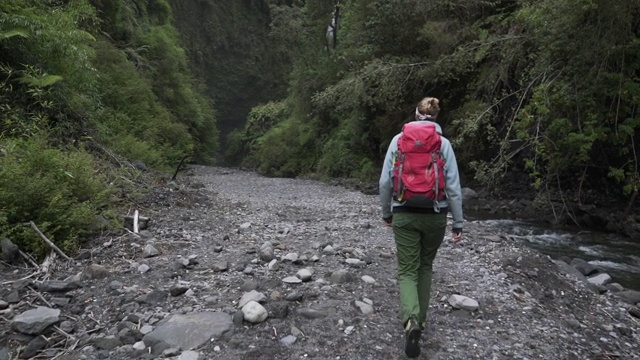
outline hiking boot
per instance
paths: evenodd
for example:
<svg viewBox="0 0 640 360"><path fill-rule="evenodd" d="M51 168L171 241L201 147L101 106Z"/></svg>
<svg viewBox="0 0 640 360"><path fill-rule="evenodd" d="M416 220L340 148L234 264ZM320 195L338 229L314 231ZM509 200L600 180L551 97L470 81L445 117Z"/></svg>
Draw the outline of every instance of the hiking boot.
<svg viewBox="0 0 640 360"><path fill-rule="evenodd" d="M419 342L421 334L421 328L418 324L414 319L409 319L406 324L405 327L406 344L405 345L405 352L408 357L413 358L420 356L420 351Z"/></svg>

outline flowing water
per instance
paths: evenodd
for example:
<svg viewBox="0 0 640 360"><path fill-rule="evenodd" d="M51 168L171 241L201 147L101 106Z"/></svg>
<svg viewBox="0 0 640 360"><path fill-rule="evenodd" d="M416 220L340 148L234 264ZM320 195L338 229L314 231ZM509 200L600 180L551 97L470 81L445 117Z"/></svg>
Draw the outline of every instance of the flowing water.
<svg viewBox="0 0 640 360"><path fill-rule="evenodd" d="M554 258L561 256L567 256L571 258L581 258L598 267L604 272L610 274L614 282L618 282L626 288L640 290L640 239L635 240L617 235L583 231L579 232L573 231L554 230L531 223L519 220L503 219L490 219L474 213L472 221L481 223L486 226L496 229L496 233L502 233L533 248Z"/></svg>

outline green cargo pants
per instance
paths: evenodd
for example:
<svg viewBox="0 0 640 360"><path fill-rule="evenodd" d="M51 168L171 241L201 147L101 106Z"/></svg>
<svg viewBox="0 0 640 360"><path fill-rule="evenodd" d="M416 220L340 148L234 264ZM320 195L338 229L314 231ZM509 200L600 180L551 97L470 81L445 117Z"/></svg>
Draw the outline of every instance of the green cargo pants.
<svg viewBox="0 0 640 360"><path fill-rule="evenodd" d="M398 280L400 296L402 322L403 326L412 317L421 324L425 321L429 305L432 275L432 265L437 252L443 240L446 228L446 212L434 214L399 212L393 214L393 228L397 251L398 269Z"/></svg>

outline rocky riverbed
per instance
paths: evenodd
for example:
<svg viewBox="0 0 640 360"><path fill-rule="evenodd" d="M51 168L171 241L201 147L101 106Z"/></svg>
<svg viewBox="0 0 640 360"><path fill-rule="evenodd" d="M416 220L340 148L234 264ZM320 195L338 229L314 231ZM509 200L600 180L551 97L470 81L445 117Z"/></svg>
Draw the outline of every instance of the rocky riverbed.
<svg viewBox="0 0 640 360"><path fill-rule="evenodd" d="M249 172L211 167L194 167L179 176L178 181L152 189L138 209L148 220L139 235L131 232L94 239L70 264L58 259L46 279L23 265L0 265L0 360L30 357L64 359L321 359L404 359L404 337L399 320L398 292L395 280L395 251L391 230L381 223L377 197L344 188L307 180L265 178ZM577 260L555 261L477 223L467 224L462 245L454 245L446 239L436 259L429 324L421 345L424 359L640 359L640 314L638 293L610 285L606 277Z"/></svg>

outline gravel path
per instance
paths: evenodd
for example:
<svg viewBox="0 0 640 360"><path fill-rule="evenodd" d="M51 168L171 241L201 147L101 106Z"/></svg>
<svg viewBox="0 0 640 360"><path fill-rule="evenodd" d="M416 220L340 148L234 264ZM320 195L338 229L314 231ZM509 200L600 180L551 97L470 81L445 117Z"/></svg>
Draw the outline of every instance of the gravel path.
<svg viewBox="0 0 640 360"><path fill-rule="evenodd" d="M97 239L70 268L60 268L51 277L62 280L73 274L83 287L63 293L69 304L57 306L70 337L65 344L47 344L39 354L60 359L119 359L168 357L178 359L404 359L404 338L400 324L394 243L391 230L381 224L377 197L311 180L265 178L249 172L213 167L193 167L175 182L153 190L142 204L141 214L150 218L149 227L140 234ZM429 327L423 336L422 359L640 359L639 321L629 314L633 306L608 293L599 296L582 282L568 276L551 259L521 246L479 221L466 224L463 245L450 244L448 235L436 259ZM12 304L0 327L5 335L0 342L0 360L3 348L14 353L30 341L16 332L14 316L43 303L20 282L0 294L0 300L16 291L23 300ZM449 301L452 295L464 295L480 304L476 311L454 308ZM188 337L193 352L174 344ZM22 271L5 272L11 280L26 275ZM104 268L104 275L86 275L98 266ZM48 302L60 295L42 292ZM241 308L239 301L251 303ZM176 325L185 320L187 327ZM162 338L165 329L171 334Z"/></svg>

